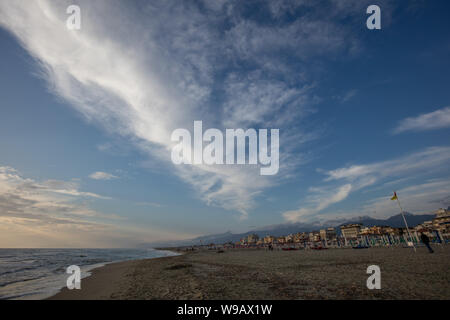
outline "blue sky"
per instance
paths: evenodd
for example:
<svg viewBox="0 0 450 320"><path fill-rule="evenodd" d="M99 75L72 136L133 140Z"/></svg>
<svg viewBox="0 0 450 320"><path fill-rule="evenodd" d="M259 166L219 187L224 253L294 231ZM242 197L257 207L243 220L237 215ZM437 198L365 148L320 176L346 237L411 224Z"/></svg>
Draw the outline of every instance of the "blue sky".
<svg viewBox="0 0 450 320"><path fill-rule="evenodd" d="M128 247L144 242L185 238L230 230L236 232L271 224L333 219L365 215L387 217L400 211L388 197L396 189L406 210L415 213L429 212L450 205L450 107L450 23L446 15L450 5L445 1L281 1L277 2L239 1L40 1L35 2L0 0L0 244L5 247ZM194 120L202 120L205 128L280 128L280 172L275 176L261 176L256 168L245 166L175 166L170 160L170 133L177 128L192 129ZM382 30L367 30L365 9L371 4L379 4L382 14ZM72 3L81 7L82 29L74 31L66 28L66 9Z"/></svg>

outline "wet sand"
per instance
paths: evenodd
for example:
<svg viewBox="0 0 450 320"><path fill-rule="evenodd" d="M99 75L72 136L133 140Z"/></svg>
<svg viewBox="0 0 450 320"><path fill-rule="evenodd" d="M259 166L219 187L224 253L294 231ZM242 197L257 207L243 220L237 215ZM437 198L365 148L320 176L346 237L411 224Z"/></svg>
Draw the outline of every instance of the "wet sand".
<svg viewBox="0 0 450 320"><path fill-rule="evenodd" d="M274 251L242 249L234 249L219 253L207 250L191 252L180 256L115 263L94 270L92 276L82 280L80 290L72 290L64 289L50 299L68 300L75 299L86 300L109 299L235 299L265 300L270 299L450 299L450 246L434 246L435 254L430 254L422 247L415 253L412 249L406 248L335 249L316 251L312 250L290 251ZM378 265L381 269L381 290L370 290L365 286L368 276L366 272L368 265Z"/></svg>

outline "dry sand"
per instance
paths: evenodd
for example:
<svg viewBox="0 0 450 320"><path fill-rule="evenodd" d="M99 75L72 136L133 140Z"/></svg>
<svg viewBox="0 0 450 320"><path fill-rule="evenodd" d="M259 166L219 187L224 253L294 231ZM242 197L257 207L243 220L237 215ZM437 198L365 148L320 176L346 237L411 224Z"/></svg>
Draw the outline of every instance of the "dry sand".
<svg viewBox="0 0 450 320"><path fill-rule="evenodd" d="M410 248L374 248L357 250L351 249L334 249L319 251L275 251L240 249L228 250L221 254L214 251L198 251L180 256L116 263L94 270L92 277L81 280L82 290L64 290L50 299L216 299L254 299L258 300L271 299L450 299L450 245L435 247L435 254L429 254L425 248L418 248L417 254ZM381 269L381 290L367 290L366 283L368 276L365 271L369 265L378 265Z"/></svg>

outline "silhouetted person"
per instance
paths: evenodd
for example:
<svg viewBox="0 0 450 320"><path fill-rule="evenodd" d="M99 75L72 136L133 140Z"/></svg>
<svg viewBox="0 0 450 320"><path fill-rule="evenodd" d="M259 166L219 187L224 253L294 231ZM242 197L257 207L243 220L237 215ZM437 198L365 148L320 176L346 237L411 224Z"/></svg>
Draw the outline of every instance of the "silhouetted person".
<svg viewBox="0 0 450 320"><path fill-rule="evenodd" d="M430 243L430 239L429 238L425 233L421 233L420 237L422 242L423 242L428 249L430 253L433 253L434 252L431 247L429 243Z"/></svg>

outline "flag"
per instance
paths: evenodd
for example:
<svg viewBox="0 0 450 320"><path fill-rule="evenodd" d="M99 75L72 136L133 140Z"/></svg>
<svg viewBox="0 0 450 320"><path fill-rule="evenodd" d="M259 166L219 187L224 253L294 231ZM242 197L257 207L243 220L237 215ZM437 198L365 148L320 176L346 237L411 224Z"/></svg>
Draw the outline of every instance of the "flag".
<svg viewBox="0 0 450 320"><path fill-rule="evenodd" d="M398 199L395 191L394 194L392 198L390 199L393 200L397 200Z"/></svg>

